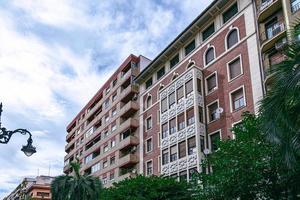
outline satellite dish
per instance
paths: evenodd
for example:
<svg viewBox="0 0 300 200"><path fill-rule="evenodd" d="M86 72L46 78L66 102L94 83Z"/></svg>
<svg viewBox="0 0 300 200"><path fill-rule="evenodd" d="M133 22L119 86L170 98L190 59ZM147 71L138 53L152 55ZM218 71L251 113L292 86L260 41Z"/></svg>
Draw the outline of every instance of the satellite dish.
<svg viewBox="0 0 300 200"><path fill-rule="evenodd" d="M210 150L209 149L205 149L204 148L203 153L206 155L210 154Z"/></svg>
<svg viewBox="0 0 300 200"><path fill-rule="evenodd" d="M223 113L224 111L225 110L221 107L217 108L216 112L219 114Z"/></svg>

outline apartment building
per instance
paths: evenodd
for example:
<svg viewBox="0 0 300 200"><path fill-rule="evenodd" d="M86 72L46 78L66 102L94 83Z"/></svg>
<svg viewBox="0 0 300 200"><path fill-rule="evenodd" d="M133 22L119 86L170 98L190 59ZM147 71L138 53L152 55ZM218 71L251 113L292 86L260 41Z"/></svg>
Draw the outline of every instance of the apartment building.
<svg viewBox="0 0 300 200"><path fill-rule="evenodd" d="M70 162L78 159L81 164L81 173L95 176L100 178L105 186L110 186L114 181L118 181L136 174L139 169L139 135L138 131L139 123L138 113L139 109L138 98L138 86L132 82L139 73L140 69L142 69L150 62L147 58L140 56L130 55L87 104L70 123L67 127L67 134L66 138L67 144L65 148L66 154L65 159L64 173L68 174L72 172L70 166Z"/></svg>
<svg viewBox="0 0 300 200"><path fill-rule="evenodd" d="M51 183L54 179L54 177L46 176L38 176L35 178L25 178L10 195L4 198L4 200L22 200L27 198L25 197L30 197L35 200L42 200L42 199L46 200L50 200L51 198Z"/></svg>
<svg viewBox="0 0 300 200"><path fill-rule="evenodd" d="M162 175L178 177L181 179L189 179L194 171L203 172L208 169L201 169L200 164L204 157L204 148L213 151L217 149L216 141L235 137L230 129L241 121L241 114L246 111L257 112L257 103L263 95L263 86L260 65L259 48L256 21L256 6L253 0L216 0L207 8L154 59L139 75L134 81L140 85L140 139L140 173L147 175Z"/></svg>
<svg viewBox="0 0 300 200"><path fill-rule="evenodd" d="M260 47L260 51L262 63L262 71L265 85L266 89L271 82L271 75L269 72L271 66L284 60L285 59L281 52L285 45L291 38L290 34L287 34L289 29L295 27L299 23L300 13L300 0L256 0L257 13L258 33L260 41L259 43Z"/></svg>

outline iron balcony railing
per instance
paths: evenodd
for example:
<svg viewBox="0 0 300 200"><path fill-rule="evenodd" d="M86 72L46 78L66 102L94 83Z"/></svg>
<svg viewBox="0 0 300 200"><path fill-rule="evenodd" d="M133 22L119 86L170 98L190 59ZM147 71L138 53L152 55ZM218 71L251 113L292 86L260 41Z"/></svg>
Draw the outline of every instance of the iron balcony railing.
<svg viewBox="0 0 300 200"><path fill-rule="evenodd" d="M277 22L277 23L273 25L270 27L266 28L265 32L262 33L261 38L263 44L264 42L273 38L280 33L284 31L285 31L286 27L284 23L285 22Z"/></svg>

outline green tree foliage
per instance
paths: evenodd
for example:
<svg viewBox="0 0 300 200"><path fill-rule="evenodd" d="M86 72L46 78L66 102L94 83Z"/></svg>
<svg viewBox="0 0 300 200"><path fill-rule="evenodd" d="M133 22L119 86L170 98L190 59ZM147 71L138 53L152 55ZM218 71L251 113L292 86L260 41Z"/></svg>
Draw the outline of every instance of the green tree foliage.
<svg viewBox="0 0 300 200"><path fill-rule="evenodd" d="M52 199L55 200L90 200L99 199L100 197L101 188L102 186L100 181L99 178L90 176L82 175L81 176L79 172L80 168L80 164L78 162L74 162L70 164L74 172L74 176L65 175L59 176L52 182L51 187Z"/></svg>
<svg viewBox="0 0 300 200"><path fill-rule="evenodd" d="M269 80L270 84L268 87L268 92L261 102L260 113L262 122L263 132L271 143L277 144L280 149L280 156L283 162L288 168L290 170L294 170L300 157L300 41L299 43L300 35L299 28L296 28L290 32L289 37L295 39L289 42L282 52L286 59L286 60L276 65L270 66L270 72L272 75Z"/></svg>
<svg viewBox="0 0 300 200"><path fill-rule="evenodd" d="M154 176L147 177L143 176L138 176L131 179L126 179L118 183L115 183L113 187L108 189L104 189L103 196L105 200L191 200L191 191L187 182L183 181L184 182L177 182L174 178Z"/></svg>
<svg viewBox="0 0 300 200"><path fill-rule="evenodd" d="M200 180L201 184L196 184L195 190L197 194L198 199L230 200L239 198L243 200L246 199L288 199L292 194L295 197L300 190L300 175L299 168L292 174L288 174L285 168L277 158L279 153L277 146L272 145L264 138L260 128L260 119L246 112L241 125L237 126L233 130L236 135L236 140L223 140L218 143L219 149L211 154L204 163L204 167L213 169L213 173L209 174L199 174L197 181Z"/></svg>

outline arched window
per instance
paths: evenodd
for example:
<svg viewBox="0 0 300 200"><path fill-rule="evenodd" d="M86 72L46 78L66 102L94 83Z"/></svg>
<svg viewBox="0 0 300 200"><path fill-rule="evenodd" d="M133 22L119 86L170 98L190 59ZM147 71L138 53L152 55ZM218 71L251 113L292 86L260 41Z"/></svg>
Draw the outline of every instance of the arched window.
<svg viewBox="0 0 300 200"><path fill-rule="evenodd" d="M149 95L146 100L146 109L148 109L152 104L152 97L153 96Z"/></svg>
<svg viewBox="0 0 300 200"><path fill-rule="evenodd" d="M211 47L206 51L205 58L205 63L206 65L213 61L215 58L215 54L214 49L215 48Z"/></svg>
<svg viewBox="0 0 300 200"><path fill-rule="evenodd" d="M235 45L236 44L237 44L239 39L238 35L238 31L239 30L235 29L231 31L228 35L226 40L227 44L227 49L229 49Z"/></svg>

